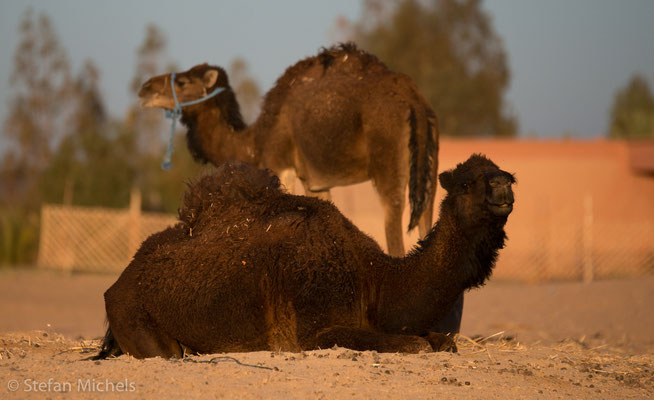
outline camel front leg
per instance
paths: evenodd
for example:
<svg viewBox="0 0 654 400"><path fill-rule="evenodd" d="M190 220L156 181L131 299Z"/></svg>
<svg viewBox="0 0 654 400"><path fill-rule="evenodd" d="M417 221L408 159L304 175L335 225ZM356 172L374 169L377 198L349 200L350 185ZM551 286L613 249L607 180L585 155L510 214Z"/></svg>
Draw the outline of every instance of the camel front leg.
<svg viewBox="0 0 654 400"><path fill-rule="evenodd" d="M320 199L328 201L332 201L331 196L329 189L321 191L314 191L310 190L310 186L307 182L303 181L302 182L306 196L316 197Z"/></svg>
<svg viewBox="0 0 654 400"><path fill-rule="evenodd" d="M407 353L432 352L434 350L428 339L422 338L418 336L395 334L388 334L356 328L344 327L335 327L329 328L318 334L316 338L316 347L323 349L331 348L335 345L355 350L364 351L372 350L380 352L402 352Z"/></svg>
<svg viewBox="0 0 654 400"><path fill-rule="evenodd" d="M282 185L286 190L290 194L295 194L295 187L296 173L294 169L289 168L281 171L278 176Z"/></svg>
<svg viewBox="0 0 654 400"><path fill-rule="evenodd" d="M431 332L424 337L431 345L434 350L438 352L443 351L456 353L458 351L455 340L455 334L444 334L437 332Z"/></svg>
<svg viewBox="0 0 654 400"><path fill-rule="evenodd" d="M440 321L439 321L437 325L432 328L435 332L439 332L445 334L454 334L459 333L461 324L464 301L464 296L465 295L461 294L446 316Z"/></svg>

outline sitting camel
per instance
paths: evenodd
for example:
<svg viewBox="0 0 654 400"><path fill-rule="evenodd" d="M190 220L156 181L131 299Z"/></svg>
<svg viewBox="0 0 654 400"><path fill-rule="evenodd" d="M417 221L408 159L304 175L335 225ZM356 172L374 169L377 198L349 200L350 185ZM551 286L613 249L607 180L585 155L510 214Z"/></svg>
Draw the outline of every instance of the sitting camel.
<svg viewBox="0 0 654 400"><path fill-rule="evenodd" d="M180 224L148 237L117 281L105 294L108 329L99 358L127 353L137 357L181 357L186 353L206 353L272 350L297 351L340 346L358 350L413 353L451 348L453 344L447 336L429 331L447 314L464 290L482 285L490 275L506 238L504 226L513 207L513 177L482 155L474 155L454 169L440 174L440 181L447 194L441 205L439 220L413 250L402 259L386 255L374 240L361 232L330 203L316 198L288 194L281 190L279 180L268 172L240 163L227 163L189 187L179 214Z"/></svg>

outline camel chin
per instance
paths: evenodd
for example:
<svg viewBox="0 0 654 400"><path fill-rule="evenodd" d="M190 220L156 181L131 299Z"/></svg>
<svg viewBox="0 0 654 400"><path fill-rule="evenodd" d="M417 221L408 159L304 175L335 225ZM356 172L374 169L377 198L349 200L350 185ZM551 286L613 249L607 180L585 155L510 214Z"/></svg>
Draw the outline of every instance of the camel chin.
<svg viewBox="0 0 654 400"><path fill-rule="evenodd" d="M503 204L490 204L489 203L488 208L493 215L500 217L505 217L509 215L512 211L513 209L513 204L509 203L505 203Z"/></svg>

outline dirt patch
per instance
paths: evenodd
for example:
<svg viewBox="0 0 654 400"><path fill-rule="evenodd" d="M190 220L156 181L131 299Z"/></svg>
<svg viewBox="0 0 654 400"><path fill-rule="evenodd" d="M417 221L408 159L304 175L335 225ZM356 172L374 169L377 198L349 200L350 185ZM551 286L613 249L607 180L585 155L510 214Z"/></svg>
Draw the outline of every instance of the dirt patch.
<svg viewBox="0 0 654 400"><path fill-rule="evenodd" d="M511 341L473 343L461 338L459 342L459 353L399 354L381 354L374 352L358 352L343 348L297 353L258 352L195 356L180 360L147 359L137 361L126 356L102 361L83 361L97 351L97 341L72 341L62 336L39 331L20 334L0 335L0 376L9 398L38 398L65 390L69 397L92 397L103 391L131 398L203 398L208 394L222 398L431 398L443 396L461 398L559 398L651 398L654 394L654 372L652 355L630 355L604 345L592 349L570 340L555 346L528 346Z"/></svg>
<svg viewBox="0 0 654 400"><path fill-rule="evenodd" d="M467 294L459 353L383 354L339 348L299 353L254 352L196 356L181 360L136 360L126 356L102 361L84 361L97 351L104 318L102 294L117 276L65 275L32 271L0 273L0 392L3 398L45 398L65 390L67 397L94 398L101 392L132 398L203 398L208 395L227 398L431 398L444 396L462 398L653 398L654 394L653 318L649 309L654 302L654 278L598 282L587 285L575 283L552 283L544 285L522 285L495 282Z"/></svg>

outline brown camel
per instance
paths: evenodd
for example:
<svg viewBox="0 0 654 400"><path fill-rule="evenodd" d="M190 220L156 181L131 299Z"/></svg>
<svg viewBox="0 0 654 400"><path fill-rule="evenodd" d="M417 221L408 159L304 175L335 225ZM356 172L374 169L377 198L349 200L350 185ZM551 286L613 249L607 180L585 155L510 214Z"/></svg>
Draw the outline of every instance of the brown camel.
<svg viewBox="0 0 654 400"><path fill-rule="evenodd" d="M421 238L430 230L437 175L438 129L435 114L407 75L392 72L374 56L358 49L354 44L343 44L323 51L288 68L264 98L261 114L252 126L246 127L226 74L223 68L202 64L175 75L175 91L180 102L200 99L218 87L226 88L222 93L204 102L183 108L181 121L187 128L187 144L195 159L219 166L227 160L238 160L271 170L280 177L287 188L293 189L296 174L303 184L306 193L329 199L329 188L372 180L384 209L386 239L389 255L404 256L402 218L406 189L408 183L411 212L409 231L418 225ZM171 73L152 78L142 85L139 95L143 106L173 109L175 105L171 85Z"/></svg>
<svg viewBox="0 0 654 400"><path fill-rule="evenodd" d="M505 241L504 226L513 207L512 176L481 155L475 155L439 177L447 195L442 204L438 221L423 240L404 258L396 258L386 255L371 238L361 232L330 203L313 197L291 195L281 190L279 180L267 172L242 163L225 163L215 174L203 177L186 192L179 224L147 238L118 280L105 294L108 329L99 358L127 353L137 357L182 357L186 352L203 353L273 350L294 351L340 346L360 350L375 350L381 352L411 352L439 350L453 345L447 336L430 331L447 313L465 290L482 285L491 274L497 256Z"/></svg>

